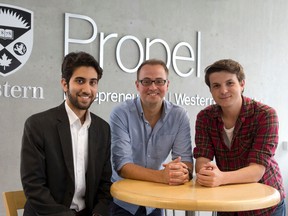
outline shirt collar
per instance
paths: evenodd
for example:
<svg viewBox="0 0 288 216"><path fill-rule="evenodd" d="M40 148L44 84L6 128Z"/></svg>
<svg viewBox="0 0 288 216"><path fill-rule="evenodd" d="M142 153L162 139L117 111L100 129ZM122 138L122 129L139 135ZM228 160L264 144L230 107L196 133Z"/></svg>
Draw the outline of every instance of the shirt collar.
<svg viewBox="0 0 288 216"><path fill-rule="evenodd" d="M171 105L173 104L165 100L163 100L163 110L161 115L161 119L162 118L164 119L167 114L171 111L173 105ZM138 111L141 116L143 116L143 110L140 97L137 97L136 100L136 106Z"/></svg>
<svg viewBox="0 0 288 216"><path fill-rule="evenodd" d="M81 124L81 122L79 118L78 117L69 106L67 103L67 101L65 101L65 107L69 120L70 126L77 123ZM87 110L84 124L81 126L89 127L91 123L91 118L89 110Z"/></svg>
<svg viewBox="0 0 288 216"><path fill-rule="evenodd" d="M255 102L255 101L251 99L244 96L242 96L242 105L240 113L238 118L240 118L242 122L243 121L248 117L254 114L255 111L253 107ZM220 118L222 113L221 108L219 105L215 104L216 105L212 105L212 113L211 111L212 117L216 118Z"/></svg>

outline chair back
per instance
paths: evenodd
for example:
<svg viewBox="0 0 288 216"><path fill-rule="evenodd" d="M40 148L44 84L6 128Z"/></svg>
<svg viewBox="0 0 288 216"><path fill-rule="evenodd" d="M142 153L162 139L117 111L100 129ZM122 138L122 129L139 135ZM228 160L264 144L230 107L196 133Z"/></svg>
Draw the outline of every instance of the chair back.
<svg viewBox="0 0 288 216"><path fill-rule="evenodd" d="M24 193L23 190L19 190L21 191L15 191L3 192L3 196L4 204L6 211L6 216L18 216L17 210L23 209L26 202L26 198Z"/></svg>

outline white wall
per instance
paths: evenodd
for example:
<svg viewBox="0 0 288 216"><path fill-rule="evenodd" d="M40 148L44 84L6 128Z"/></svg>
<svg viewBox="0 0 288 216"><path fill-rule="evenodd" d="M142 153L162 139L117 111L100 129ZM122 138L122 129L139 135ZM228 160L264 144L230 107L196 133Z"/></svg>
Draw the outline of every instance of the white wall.
<svg viewBox="0 0 288 216"><path fill-rule="evenodd" d="M287 72L288 64L288 40L287 15L288 1L282 0L275 1L271 0L236 0L232 1L224 0L181 0L173 1L163 0L151 1L137 0L108 1L92 0L62 0L41 1L33 0L4 0L0 2L25 8L34 12L34 27L33 50L27 63L19 71L4 77L0 75L0 123L0 164L1 170L0 191L14 190L21 188L19 173L19 157L23 125L26 118L32 114L60 104L63 99L63 95L60 86L60 66L64 52L64 13L78 14L90 17L98 25L97 38L89 44L69 44L69 51L83 50L95 55L99 60L100 41L100 31L106 36L117 32L117 37L109 39L104 46L103 60L104 76L100 82L99 91L115 93L136 93L134 82L136 75L132 73L126 73L119 67L116 57L116 48L122 38L129 35L139 40L145 52L145 39L163 39L172 51L179 42L185 42L190 45L195 53L195 62L177 60L179 70L186 71L190 68L195 68L195 73L185 78L177 75L174 68L170 65L170 86L171 100L176 103L174 95L185 94L190 97L197 95L204 98L211 98L210 93L204 83L203 70L207 65L222 58L232 58L242 63L247 75L245 95L256 98L273 107L277 110L280 122L280 134L279 146L276 154L284 179L286 191L288 191L288 172L286 162L288 152L283 150L282 142L288 140L288 116L286 104L288 100ZM139 49L132 40L127 40L122 46L120 56L124 65L129 68L134 68L139 60ZM71 20L69 28L71 38L86 39L92 35L91 23L78 19ZM39 87L43 89L43 99L23 98L16 98L11 96L9 90L12 86ZM117 103L111 101L93 105L92 110L107 120L111 110ZM195 115L206 106L190 105L181 104L190 112L193 136ZM164 47L160 44L151 47L150 57L167 58ZM196 77L196 62L200 63L200 77ZM189 52L185 49L180 49L179 55L188 56ZM201 42L197 42L197 31L201 33ZM0 215L4 215L4 209L1 202L0 209ZM197 46L201 52L197 55Z"/></svg>

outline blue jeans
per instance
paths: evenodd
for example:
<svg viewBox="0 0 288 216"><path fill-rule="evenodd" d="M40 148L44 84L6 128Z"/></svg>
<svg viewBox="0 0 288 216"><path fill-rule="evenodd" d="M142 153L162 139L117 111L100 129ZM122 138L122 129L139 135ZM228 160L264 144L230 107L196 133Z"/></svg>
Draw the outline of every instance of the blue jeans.
<svg viewBox="0 0 288 216"><path fill-rule="evenodd" d="M269 216L286 216L286 210L285 199L283 199L277 206L274 212ZM231 213L233 212L228 213L228 212L225 213L219 212L218 211L217 216L226 215L233 216L231 215L236 216L239 214L237 212Z"/></svg>
<svg viewBox="0 0 288 216"><path fill-rule="evenodd" d="M285 199L283 199L277 206L274 212L271 216L286 216L286 208Z"/></svg>
<svg viewBox="0 0 288 216"><path fill-rule="evenodd" d="M128 211L119 206L113 202L112 201L110 208L110 215L112 216L162 216L162 210L156 208L153 212L148 215L146 213L146 208L142 206L140 206L135 214L135 215L132 214Z"/></svg>

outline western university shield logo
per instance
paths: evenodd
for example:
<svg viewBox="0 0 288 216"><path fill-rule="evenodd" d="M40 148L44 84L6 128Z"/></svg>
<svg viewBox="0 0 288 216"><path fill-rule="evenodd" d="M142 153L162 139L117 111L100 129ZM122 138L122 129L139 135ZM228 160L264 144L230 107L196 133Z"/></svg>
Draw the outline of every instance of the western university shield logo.
<svg viewBox="0 0 288 216"><path fill-rule="evenodd" d="M5 76L9 75L15 72L21 68L25 64L29 58L32 51L33 43L33 12L26 9L10 5L0 3L0 75Z"/></svg>

